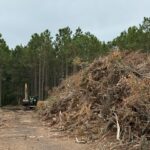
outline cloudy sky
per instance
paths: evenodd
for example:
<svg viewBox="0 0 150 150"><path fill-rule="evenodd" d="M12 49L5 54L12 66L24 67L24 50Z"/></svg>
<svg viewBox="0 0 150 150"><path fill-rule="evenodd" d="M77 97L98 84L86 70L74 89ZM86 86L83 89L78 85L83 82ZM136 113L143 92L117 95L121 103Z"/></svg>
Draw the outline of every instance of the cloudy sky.
<svg viewBox="0 0 150 150"><path fill-rule="evenodd" d="M97 36L100 40L105 41L111 40L115 37L122 31L133 25L137 25L142 22L144 16L150 17L150 0L0 0L0 32L10 47L10 48L14 47L18 44L26 44L29 40L31 35L36 32L39 33L46 29L50 30L53 36L55 35L59 28L68 26L74 31L77 27L81 27L85 31L89 31Z"/></svg>

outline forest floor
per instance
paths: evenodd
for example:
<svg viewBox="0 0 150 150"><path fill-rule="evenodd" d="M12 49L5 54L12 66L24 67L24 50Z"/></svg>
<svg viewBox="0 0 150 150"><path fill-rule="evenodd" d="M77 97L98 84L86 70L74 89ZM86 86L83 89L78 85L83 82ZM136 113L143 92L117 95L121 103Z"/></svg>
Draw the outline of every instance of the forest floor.
<svg viewBox="0 0 150 150"><path fill-rule="evenodd" d="M6 108L8 109L0 109L0 150L70 150L70 149L74 150L78 150L83 149L81 150L88 149L86 148L90 146L89 145L83 144L77 144L74 139L71 139L66 136L63 136L62 133L51 131L53 130L45 126L43 122L39 121L39 120L34 111L14 110L10 109Z"/></svg>

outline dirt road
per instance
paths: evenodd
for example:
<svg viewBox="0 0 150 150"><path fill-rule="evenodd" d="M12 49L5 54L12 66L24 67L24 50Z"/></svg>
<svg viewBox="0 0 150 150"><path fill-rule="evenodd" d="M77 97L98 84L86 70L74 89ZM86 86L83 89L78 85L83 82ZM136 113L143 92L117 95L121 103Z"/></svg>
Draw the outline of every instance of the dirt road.
<svg viewBox="0 0 150 150"><path fill-rule="evenodd" d="M61 138L57 138L61 135L56 132L51 132L50 128L47 127L43 125L41 121L36 117L36 113L32 111L15 110L1 109L0 110L0 150L82 150L87 149L87 145L77 144L75 143L73 139L70 139L66 137Z"/></svg>

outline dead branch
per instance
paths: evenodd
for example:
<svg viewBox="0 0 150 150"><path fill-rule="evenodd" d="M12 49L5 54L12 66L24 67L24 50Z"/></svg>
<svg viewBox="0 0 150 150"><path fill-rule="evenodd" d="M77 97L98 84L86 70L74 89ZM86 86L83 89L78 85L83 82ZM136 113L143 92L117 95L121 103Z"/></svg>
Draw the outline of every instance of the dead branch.
<svg viewBox="0 0 150 150"><path fill-rule="evenodd" d="M116 113L114 113L116 121L117 128L117 132L116 139L119 140L120 140L120 126L118 121L118 117Z"/></svg>
<svg viewBox="0 0 150 150"><path fill-rule="evenodd" d="M84 140L78 140L77 136L75 139L76 144L77 143L82 144L88 143Z"/></svg>

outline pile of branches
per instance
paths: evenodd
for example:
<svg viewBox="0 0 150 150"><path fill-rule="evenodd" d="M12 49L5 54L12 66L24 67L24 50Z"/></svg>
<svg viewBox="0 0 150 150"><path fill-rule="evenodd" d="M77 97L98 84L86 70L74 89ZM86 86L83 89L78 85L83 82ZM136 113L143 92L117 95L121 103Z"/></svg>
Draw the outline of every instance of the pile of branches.
<svg viewBox="0 0 150 150"><path fill-rule="evenodd" d="M42 115L51 122L51 125L56 125L62 129L74 134L77 136L85 136L88 140L92 140L99 139L105 134L110 133L115 135L118 141L126 141L133 143L133 141L138 141L138 146L142 145L140 141L144 138L145 142L150 140L150 58L149 54L142 53L138 52L134 53L116 51L103 58L100 58L96 60L87 68L79 75L75 75L79 78L77 85L74 85L70 88L65 87L65 84L63 89L64 95L60 97L49 107L43 111ZM61 91L60 89L61 86L57 88L57 91ZM65 83L67 86L67 79Z"/></svg>

